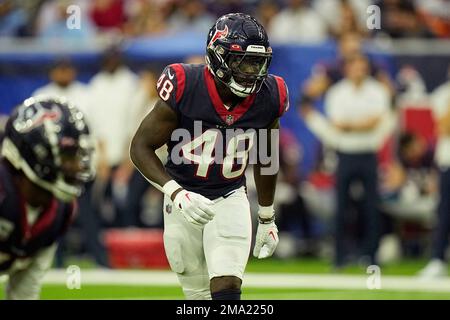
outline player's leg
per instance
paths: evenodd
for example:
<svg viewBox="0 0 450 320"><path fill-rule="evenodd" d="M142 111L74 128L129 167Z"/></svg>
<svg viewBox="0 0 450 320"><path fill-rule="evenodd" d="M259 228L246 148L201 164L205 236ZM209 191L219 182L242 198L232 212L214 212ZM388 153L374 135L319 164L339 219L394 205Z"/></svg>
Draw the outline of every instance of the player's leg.
<svg viewBox="0 0 450 320"><path fill-rule="evenodd" d="M450 226L450 169L440 172L439 188L440 198L438 206L438 217L433 242L433 259L445 260L445 253L448 243L448 241Z"/></svg>
<svg viewBox="0 0 450 320"><path fill-rule="evenodd" d="M334 227L335 245L334 268L341 268L345 263L346 252L345 247L345 238L346 212L350 202L350 198L349 194L351 181L352 181L353 169L352 157L344 154L338 154L338 164L336 172L336 207L334 221L335 225Z"/></svg>
<svg viewBox="0 0 450 320"><path fill-rule="evenodd" d="M250 207L245 190L245 188L240 188L226 198L217 200L213 209L216 213L214 219L205 226L203 237L204 249L209 272L211 293L213 300L235 300L240 299L242 279L243 275L248 259L250 251L252 230L251 223Z"/></svg>
<svg viewBox="0 0 450 320"><path fill-rule="evenodd" d="M364 235L361 248L362 258L366 260L361 262L372 264L377 264L376 257L376 252L378 248L380 228L380 213L378 209L378 200L379 202L377 182L378 181L377 172L377 159L375 155L367 156L367 160L363 163L360 177L364 187L363 206L362 211L364 230Z"/></svg>
<svg viewBox="0 0 450 320"><path fill-rule="evenodd" d="M193 300L202 300L211 299L209 284L209 278L203 250L202 227L198 227L188 222L178 210L172 205L172 201L165 195L164 202L164 243L166 254L171 268L177 275L184 292L186 299Z"/></svg>

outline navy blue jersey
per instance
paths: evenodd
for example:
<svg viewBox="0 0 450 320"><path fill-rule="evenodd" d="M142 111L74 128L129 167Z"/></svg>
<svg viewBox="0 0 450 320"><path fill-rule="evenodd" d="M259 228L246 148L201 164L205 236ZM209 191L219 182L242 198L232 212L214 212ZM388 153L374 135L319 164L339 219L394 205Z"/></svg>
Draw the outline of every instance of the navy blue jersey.
<svg viewBox="0 0 450 320"><path fill-rule="evenodd" d="M13 181L11 173L6 165L0 161L0 272L6 272L12 265L16 259L25 259L33 256L38 251L53 244L66 230L72 219L74 211L74 203L70 204L62 203L54 198L49 207L45 209L34 224L30 227L28 224L26 214L26 206L19 190Z"/></svg>
<svg viewBox="0 0 450 320"><path fill-rule="evenodd" d="M284 80L280 77L269 75L264 81L260 90L244 99L240 104L229 110L224 105L217 91L213 77L205 65L173 64L166 67L158 80L157 89L160 98L168 104L178 115L178 129L172 134L172 138L168 145L169 157L165 168L171 177L186 189L200 194L211 199L217 198L245 184L245 169L248 163L250 148L257 148L258 140L258 129L263 129L268 127L276 121L289 107L288 91Z"/></svg>

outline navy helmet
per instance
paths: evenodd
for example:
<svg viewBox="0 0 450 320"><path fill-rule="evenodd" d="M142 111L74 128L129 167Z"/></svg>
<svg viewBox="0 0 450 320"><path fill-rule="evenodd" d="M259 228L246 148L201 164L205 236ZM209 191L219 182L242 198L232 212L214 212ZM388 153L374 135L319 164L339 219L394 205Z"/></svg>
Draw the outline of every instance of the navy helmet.
<svg viewBox="0 0 450 320"><path fill-rule="evenodd" d="M80 195L84 184L93 179L95 172L93 165L94 144L84 117L83 113L65 99L42 97L31 97L13 109L6 125L2 147L2 156L8 160L16 169L22 171L26 177L39 186L49 191L57 198L63 201L70 201Z"/></svg>
<svg viewBox="0 0 450 320"><path fill-rule="evenodd" d="M240 13L231 13L223 16L218 19L215 24L210 30L207 38L206 57L206 61L209 69L216 79L223 83L236 95L240 97L245 97L259 90L263 82L267 75L272 56L272 52L266 32L261 24L252 16Z"/></svg>

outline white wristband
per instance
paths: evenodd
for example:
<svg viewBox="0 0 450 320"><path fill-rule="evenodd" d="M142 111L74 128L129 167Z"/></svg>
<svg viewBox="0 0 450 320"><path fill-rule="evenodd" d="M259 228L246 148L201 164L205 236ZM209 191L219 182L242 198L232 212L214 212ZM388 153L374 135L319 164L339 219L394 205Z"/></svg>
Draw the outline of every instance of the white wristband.
<svg viewBox="0 0 450 320"><path fill-rule="evenodd" d="M170 197L171 197L174 192L179 189L182 188L175 180L171 180L164 184L163 188L163 192Z"/></svg>
<svg viewBox="0 0 450 320"><path fill-rule="evenodd" d="M259 205L259 207L258 214L260 218L264 219L268 219L273 217L275 213L274 211L274 207L273 205L269 206L263 206Z"/></svg>

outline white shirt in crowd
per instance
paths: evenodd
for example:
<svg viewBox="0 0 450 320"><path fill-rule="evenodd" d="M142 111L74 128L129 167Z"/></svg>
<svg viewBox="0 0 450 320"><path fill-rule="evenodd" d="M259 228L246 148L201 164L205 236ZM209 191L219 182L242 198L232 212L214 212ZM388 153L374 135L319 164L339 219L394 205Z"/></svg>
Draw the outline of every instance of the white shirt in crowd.
<svg viewBox="0 0 450 320"><path fill-rule="evenodd" d="M148 98L147 88L145 88L141 85L137 90L133 98L132 103L133 108L130 111L130 118L128 131L131 139L133 137L142 121L148 113L152 111L155 105L159 98L156 96L152 98Z"/></svg>
<svg viewBox="0 0 450 320"><path fill-rule="evenodd" d="M101 72L94 76L91 80L89 86L90 103L91 109L89 113L89 117L92 123L93 130L97 138L105 143L107 160L110 166L119 165L128 155L128 148L130 136L130 121L132 121L130 108L133 108L132 101L138 87L138 82L137 77L132 71L125 67L121 67L113 73Z"/></svg>
<svg viewBox="0 0 450 320"><path fill-rule="evenodd" d="M395 119L394 115L390 111L390 95L386 88L380 83L372 78L368 78L358 87L348 80L344 79L332 86L326 95L325 100L325 111L330 121L326 121L317 111L313 116L308 117L307 122L308 127L325 143L339 151L346 153L354 153L377 152L394 127ZM374 117L381 117L379 124L373 130L365 132L344 132L334 127L331 123L335 122L342 123L359 124Z"/></svg>
<svg viewBox="0 0 450 320"><path fill-rule="evenodd" d="M312 8L300 8L295 10L289 9L283 10L275 16L270 23L268 33L271 41L281 43L286 42L293 43L291 42L303 43L314 43L321 42L327 39L328 33L327 26L320 15L318 15Z"/></svg>
<svg viewBox="0 0 450 320"><path fill-rule="evenodd" d="M312 7L324 20L331 29L337 30L343 22L344 17L341 10L342 2L341 0L316 0L311 2ZM374 3L372 0L348 0L349 5L353 11L357 20L359 27L363 28L367 28L367 19L368 17L367 8Z"/></svg>
<svg viewBox="0 0 450 320"><path fill-rule="evenodd" d="M142 121L153 109L156 103L159 99L159 96L151 97L148 96L147 88L141 85L137 91L132 102L133 107L130 113L129 129L128 130L130 138L130 142L140 125ZM168 154L166 145L164 145L156 150L156 154L164 165L167 161Z"/></svg>
<svg viewBox="0 0 450 320"><path fill-rule="evenodd" d="M439 119L447 114L450 110L450 80L442 85L435 89L431 96L431 102L433 110L435 117ZM445 136L439 136L437 142L435 153L435 161L438 166L447 168L450 167L450 135Z"/></svg>
<svg viewBox="0 0 450 320"><path fill-rule="evenodd" d="M54 83L50 83L40 88L33 92L33 96L40 95L50 96L57 97L64 97L76 105L86 116L88 118L87 114L89 109L89 99L86 85L78 81L75 81L66 87L60 87Z"/></svg>

